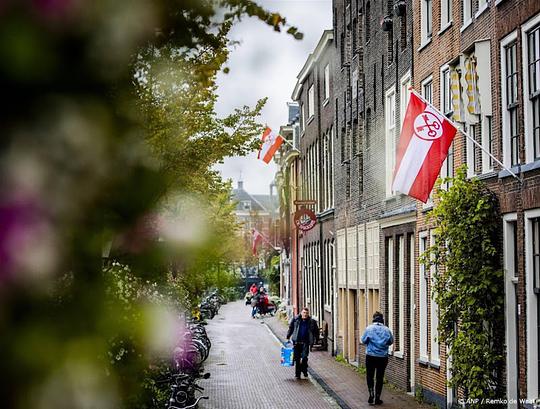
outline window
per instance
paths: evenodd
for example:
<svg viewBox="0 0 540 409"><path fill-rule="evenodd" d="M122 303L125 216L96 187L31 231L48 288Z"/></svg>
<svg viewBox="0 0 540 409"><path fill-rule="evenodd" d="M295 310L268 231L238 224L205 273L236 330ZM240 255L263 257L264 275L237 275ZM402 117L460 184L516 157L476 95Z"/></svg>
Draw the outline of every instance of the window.
<svg viewBox="0 0 540 409"><path fill-rule="evenodd" d="M525 49L523 55L526 73L524 75L524 92L525 96L524 101L525 130L526 140L525 142L527 163L533 161L540 159L540 15L524 26L524 37L523 41Z"/></svg>
<svg viewBox="0 0 540 409"><path fill-rule="evenodd" d="M376 222L367 224L367 264L368 284L373 285L379 285L379 226Z"/></svg>
<svg viewBox="0 0 540 409"><path fill-rule="evenodd" d="M392 195L392 179L395 162L396 139L395 132L395 119L396 115L395 110L395 91L392 87L386 94L385 114L386 142L385 146L386 156L386 196L388 197Z"/></svg>
<svg viewBox="0 0 540 409"><path fill-rule="evenodd" d="M506 161L512 166L519 164L519 139L518 116L518 90L517 51L517 45L515 41L503 48L504 56L504 65L503 69L504 73L504 91L503 91L505 111L503 121L507 123L502 127L506 132L504 138L508 140L508 147L507 151L509 160Z"/></svg>
<svg viewBox="0 0 540 409"><path fill-rule="evenodd" d="M426 362L428 361L428 322L427 318L428 304L428 273L426 267L420 263L419 266L419 309L419 329L420 333L419 340L419 357L421 361ZM419 238L419 255L423 254L428 249L428 237L427 232L421 232Z"/></svg>
<svg viewBox="0 0 540 409"><path fill-rule="evenodd" d="M432 34L432 0L422 0L421 7L421 46L425 45L431 40Z"/></svg>
<svg viewBox="0 0 540 409"><path fill-rule="evenodd" d="M448 27L452 21L452 0L441 0L441 25L440 29L441 31Z"/></svg>
<svg viewBox="0 0 540 409"><path fill-rule="evenodd" d="M325 101L329 99L330 95L330 69L329 64L327 64L324 69L324 97Z"/></svg>
<svg viewBox="0 0 540 409"><path fill-rule="evenodd" d="M308 118L310 118L314 115L315 107L314 89L314 85L311 85L308 92Z"/></svg>
<svg viewBox="0 0 540 409"><path fill-rule="evenodd" d="M472 21L472 0L463 0L463 8L462 6L463 14L463 22L462 26L465 27L469 25Z"/></svg>
<svg viewBox="0 0 540 409"><path fill-rule="evenodd" d="M526 289L526 304L527 335L527 368L533 368L527 372L527 398L534 399L538 397L540 392L540 324L540 209L525 211L525 227L526 261L525 265L526 271L525 279Z"/></svg>
<svg viewBox="0 0 540 409"><path fill-rule="evenodd" d="M405 236L400 235L398 239L398 300L398 333L396 350L402 358L405 347L405 317L406 313L405 306Z"/></svg>
<svg viewBox="0 0 540 409"><path fill-rule="evenodd" d="M482 129L482 144L487 151L491 154L493 154L493 139L492 120L492 116L484 116L483 120L484 122ZM493 158L485 152L482 152L482 172L485 173L493 170Z"/></svg>
<svg viewBox="0 0 540 409"><path fill-rule="evenodd" d="M302 125L302 133L305 129L305 105L303 104L301 104L301 109Z"/></svg>
<svg viewBox="0 0 540 409"><path fill-rule="evenodd" d="M504 250L505 286L505 292L507 355L506 361L507 365L507 393L508 399L518 399L519 382L518 371L519 354L518 350L519 340L518 336L519 332L518 327L519 320L517 304L518 306L518 256L517 245L518 241L517 222L517 213L504 215L503 234Z"/></svg>
<svg viewBox="0 0 540 409"><path fill-rule="evenodd" d="M387 324L390 330L395 334L396 330L394 326L394 241L392 237L388 237L386 243L387 255L386 259L387 263L386 262L387 272L386 270L387 278L387 299L388 307L387 320ZM389 349L392 351L394 346L395 345L391 345Z"/></svg>
<svg viewBox="0 0 540 409"><path fill-rule="evenodd" d="M371 11L370 2L368 2L366 6L365 19L365 39L366 43L370 41L371 27L370 29L371 17Z"/></svg>
<svg viewBox="0 0 540 409"><path fill-rule="evenodd" d="M242 206L243 210L249 210L247 211L251 210L251 201L242 201Z"/></svg>
<svg viewBox="0 0 540 409"><path fill-rule="evenodd" d="M405 74L400 81L400 126L399 130L401 130L402 126L405 116L407 107L410 97L410 85L411 87L410 73Z"/></svg>
<svg viewBox="0 0 540 409"><path fill-rule="evenodd" d="M434 297L431 296L432 292L432 287L431 287L434 283L434 277L436 273L437 275L436 267L432 266L430 270L430 287L429 291L430 297L430 339L430 347L431 351L430 356L430 362L436 365L440 365L439 344L438 339L439 309ZM435 243L435 236L433 230L430 233L430 243L432 247Z"/></svg>
<svg viewBox="0 0 540 409"><path fill-rule="evenodd" d="M451 178L454 177L454 144L453 141L449 148L447 157L443 163L440 174L440 177L443 179L449 177ZM442 184L442 188L447 189L452 185L452 182L446 182Z"/></svg>
<svg viewBox="0 0 540 409"><path fill-rule="evenodd" d="M441 68L441 108L444 115L451 118L453 111L452 99L451 78L451 71L449 66L447 64Z"/></svg>
<svg viewBox="0 0 540 409"><path fill-rule="evenodd" d="M422 82L421 88L422 90L422 95L425 100L431 104L434 102L432 100L433 96L432 77L430 76Z"/></svg>

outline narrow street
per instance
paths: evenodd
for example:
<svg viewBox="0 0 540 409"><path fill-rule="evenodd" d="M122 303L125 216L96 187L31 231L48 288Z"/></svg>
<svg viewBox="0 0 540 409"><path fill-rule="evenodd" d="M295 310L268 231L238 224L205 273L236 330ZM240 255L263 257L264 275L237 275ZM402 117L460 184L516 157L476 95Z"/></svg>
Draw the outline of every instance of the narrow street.
<svg viewBox="0 0 540 409"><path fill-rule="evenodd" d="M223 305L218 316L208 322L207 330L212 343L211 352L204 369L211 373L211 378L200 383L205 389L204 394L211 398L201 401L200 407L204 409L228 409L281 408L285 409L302 408L336 408L340 407L311 379L294 379L294 368L280 366L280 344L260 319L252 319L250 315L251 308L244 305L243 300Z"/></svg>

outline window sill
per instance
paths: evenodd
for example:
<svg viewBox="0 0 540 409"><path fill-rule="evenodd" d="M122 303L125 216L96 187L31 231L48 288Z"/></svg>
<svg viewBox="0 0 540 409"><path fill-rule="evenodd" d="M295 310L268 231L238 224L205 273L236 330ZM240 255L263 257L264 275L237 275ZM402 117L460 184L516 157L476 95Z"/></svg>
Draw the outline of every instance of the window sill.
<svg viewBox="0 0 540 409"><path fill-rule="evenodd" d="M417 359L417 363L422 366L427 367L429 366L428 358L426 357L420 357Z"/></svg>
<svg viewBox="0 0 540 409"><path fill-rule="evenodd" d="M432 201L422 205L422 212L424 213L429 211L433 209L434 204Z"/></svg>
<svg viewBox="0 0 540 409"><path fill-rule="evenodd" d="M403 351L395 351L393 355L397 358L402 359L404 358L404 354Z"/></svg>
<svg viewBox="0 0 540 409"><path fill-rule="evenodd" d="M314 114L310 116L307 122L306 126L310 124L310 123L314 121L315 117Z"/></svg>
<svg viewBox="0 0 540 409"><path fill-rule="evenodd" d="M540 169L540 159L537 159L537 160L525 164L521 166L521 171L524 172Z"/></svg>
<svg viewBox="0 0 540 409"><path fill-rule="evenodd" d="M441 370L440 369L440 361L430 361L428 365L431 369Z"/></svg>
<svg viewBox="0 0 540 409"><path fill-rule="evenodd" d="M329 98L326 98L323 103L323 106L327 106L329 103Z"/></svg>
<svg viewBox="0 0 540 409"><path fill-rule="evenodd" d="M324 305L324 310L329 313L333 312L332 311L331 307L328 305Z"/></svg>
<svg viewBox="0 0 540 409"><path fill-rule="evenodd" d="M448 22L443 26L442 26L439 32L438 33L439 37L441 35L449 29L453 25L453 21L452 20Z"/></svg>
<svg viewBox="0 0 540 409"><path fill-rule="evenodd" d="M431 37L429 38L423 42L422 42L420 46L417 50L419 52L423 50L425 48L430 44L432 40Z"/></svg>
<svg viewBox="0 0 540 409"><path fill-rule="evenodd" d="M498 178L501 179L508 177L513 177L510 172L506 169L502 169L498 174ZM522 166L520 165L516 165L511 167L510 168L510 169L514 174L519 175L519 174L521 171Z"/></svg>
<svg viewBox="0 0 540 409"><path fill-rule="evenodd" d="M300 134L301 139L303 136L304 138L305 133L305 129L303 129Z"/></svg>
<svg viewBox="0 0 540 409"><path fill-rule="evenodd" d="M465 21L463 25L460 30L461 34L462 33L471 25L473 21L471 17L469 20Z"/></svg>
<svg viewBox="0 0 540 409"><path fill-rule="evenodd" d="M486 11L489 7L488 3L486 1L486 3L482 8L477 11L475 15L475 19L476 19Z"/></svg>

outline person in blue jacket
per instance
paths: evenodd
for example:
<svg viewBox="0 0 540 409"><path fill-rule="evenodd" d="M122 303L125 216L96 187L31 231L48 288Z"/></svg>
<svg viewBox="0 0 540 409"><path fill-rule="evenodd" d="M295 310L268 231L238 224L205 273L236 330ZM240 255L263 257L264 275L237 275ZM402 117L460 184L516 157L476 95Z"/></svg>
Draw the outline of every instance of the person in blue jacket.
<svg viewBox="0 0 540 409"><path fill-rule="evenodd" d="M368 403L378 405L384 402L380 399L382 391L384 374L388 361L388 351L389 347L394 341L392 332L388 327L384 325L384 319L383 314L377 311L373 315L373 322L365 330L361 338L361 342L366 346L366 360L367 384L369 392L369 396ZM376 371L376 384L374 392L374 377Z"/></svg>

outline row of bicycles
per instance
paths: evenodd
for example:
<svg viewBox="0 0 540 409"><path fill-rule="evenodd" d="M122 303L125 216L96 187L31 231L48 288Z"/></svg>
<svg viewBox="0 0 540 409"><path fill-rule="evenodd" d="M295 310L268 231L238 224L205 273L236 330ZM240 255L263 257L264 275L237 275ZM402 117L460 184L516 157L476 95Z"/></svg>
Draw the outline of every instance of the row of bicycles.
<svg viewBox="0 0 540 409"><path fill-rule="evenodd" d="M200 400L209 398L201 394L205 389L198 384L198 380L210 378L210 373L205 373L203 365L209 355L211 343L205 328L206 320L211 319L218 313L220 306L226 301L215 291L205 296L198 308L199 314L194 313L192 317L186 320L186 325L179 342L173 353L173 364L168 378L171 388L171 393L167 409L196 409Z"/></svg>

